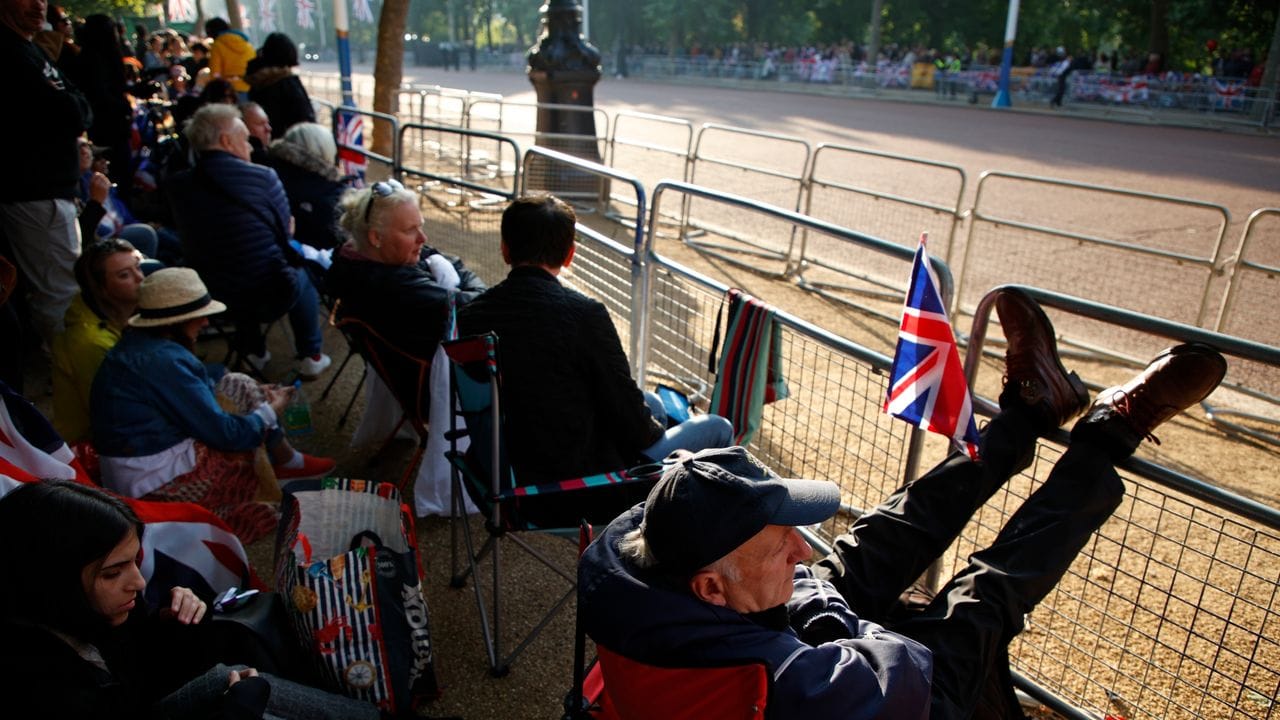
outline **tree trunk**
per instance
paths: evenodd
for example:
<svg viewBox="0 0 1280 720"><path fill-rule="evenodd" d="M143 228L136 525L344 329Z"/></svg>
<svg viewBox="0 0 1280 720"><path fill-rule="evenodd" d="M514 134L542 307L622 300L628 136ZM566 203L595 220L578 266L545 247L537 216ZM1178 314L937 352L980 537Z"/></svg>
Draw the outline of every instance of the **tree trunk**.
<svg viewBox="0 0 1280 720"><path fill-rule="evenodd" d="M1159 66L1156 71L1163 71L1168 65L1170 44L1168 22L1168 14L1171 0L1152 0L1151 5L1149 44L1149 52L1159 56Z"/></svg>
<svg viewBox="0 0 1280 720"><path fill-rule="evenodd" d="M203 28L206 17L204 11L203 0L195 0L196 16L194 28L194 33L199 34L203 34ZM195 81L193 77L191 81Z"/></svg>
<svg viewBox="0 0 1280 720"><path fill-rule="evenodd" d="M243 30L244 26L242 12L240 4L238 0L226 0L228 16L227 20L230 27L234 29Z"/></svg>
<svg viewBox="0 0 1280 720"><path fill-rule="evenodd" d="M1258 101L1255 105L1254 116L1260 120L1264 127L1275 121L1277 114L1276 102L1280 69L1280 12L1278 12L1275 27L1266 60L1263 76L1257 94Z"/></svg>
<svg viewBox="0 0 1280 720"><path fill-rule="evenodd" d="M493 0L487 0L485 10L484 20L485 24L486 38L487 47L491 53L494 48L493 31Z"/></svg>
<svg viewBox="0 0 1280 720"><path fill-rule="evenodd" d="M397 113L398 92L403 76L404 37L410 0L384 0L380 15L378 27L377 52L374 71L375 83L373 109L377 112L393 115ZM372 151L381 155L392 156L395 141L390 123L375 119L374 124Z"/></svg>
<svg viewBox="0 0 1280 720"><path fill-rule="evenodd" d="M866 47L866 61L869 67L875 68L880 47L883 0L873 0L872 9Z"/></svg>

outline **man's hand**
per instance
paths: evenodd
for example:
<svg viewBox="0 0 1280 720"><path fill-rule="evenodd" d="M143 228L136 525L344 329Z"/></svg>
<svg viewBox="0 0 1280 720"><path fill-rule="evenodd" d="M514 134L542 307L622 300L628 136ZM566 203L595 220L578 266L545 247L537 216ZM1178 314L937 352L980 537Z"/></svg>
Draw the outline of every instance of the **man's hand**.
<svg viewBox="0 0 1280 720"><path fill-rule="evenodd" d="M272 409L278 417L282 416L285 409L293 397L293 387L284 388L278 385L262 385L265 396L265 401Z"/></svg>
<svg viewBox="0 0 1280 720"><path fill-rule="evenodd" d="M106 175L95 171L90 178L89 189L90 199L104 206L108 196L112 185L110 180Z"/></svg>
<svg viewBox="0 0 1280 720"><path fill-rule="evenodd" d="M228 687L232 686L244 679L255 677L258 677L258 671L253 668L248 668L239 671L235 670L230 671L228 679Z"/></svg>
<svg viewBox="0 0 1280 720"><path fill-rule="evenodd" d="M205 603L197 597L193 591L184 587L174 587L171 592L171 598L170 605L161 611L162 615L172 618L183 624L197 624L204 617L207 607Z"/></svg>

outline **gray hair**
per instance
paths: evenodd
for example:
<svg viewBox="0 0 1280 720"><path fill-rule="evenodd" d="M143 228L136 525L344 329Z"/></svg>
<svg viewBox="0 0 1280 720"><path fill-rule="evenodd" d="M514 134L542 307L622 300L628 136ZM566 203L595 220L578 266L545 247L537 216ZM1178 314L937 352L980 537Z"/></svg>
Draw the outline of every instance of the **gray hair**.
<svg viewBox="0 0 1280 720"><path fill-rule="evenodd" d="M220 103L212 103L203 106L197 110L184 126L184 133L193 149L200 151L218 148L221 134L229 131L235 120L243 119L240 110L232 105Z"/></svg>
<svg viewBox="0 0 1280 720"><path fill-rule="evenodd" d="M643 527L630 530L619 540L617 548L620 556L641 569L655 568L658 564L658 560L653 555L643 534ZM699 571L710 571L715 572L734 582L741 581L741 574L736 563L727 555L718 559Z"/></svg>
<svg viewBox="0 0 1280 720"><path fill-rule="evenodd" d="M376 196L371 187L361 189L348 190L338 202L342 213L339 220L340 226L350 235L357 249L363 251L369 249L368 230L373 229L381 229L385 224L386 216L393 208L403 204L417 205L419 199L417 194L407 189L394 190L389 196ZM369 208L369 203L373 203L373 208Z"/></svg>
<svg viewBox="0 0 1280 720"><path fill-rule="evenodd" d="M333 162L337 154L336 144L330 131L323 126L315 123L303 122L292 125L284 134L281 139L285 142L298 146L329 163Z"/></svg>

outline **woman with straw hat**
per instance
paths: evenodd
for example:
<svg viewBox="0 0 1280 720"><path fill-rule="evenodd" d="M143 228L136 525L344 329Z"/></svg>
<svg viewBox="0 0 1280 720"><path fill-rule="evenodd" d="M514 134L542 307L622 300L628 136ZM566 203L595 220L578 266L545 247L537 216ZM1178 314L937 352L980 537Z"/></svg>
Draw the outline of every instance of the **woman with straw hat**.
<svg viewBox="0 0 1280 720"><path fill-rule="evenodd" d="M196 272L188 268L161 269L144 279L139 289L137 314L129 319L130 328L102 362L91 391L92 438L101 460L103 482L107 487L129 497L196 502L219 514L246 545L275 528L275 509L254 501L258 486L250 452L265 444L277 478L282 481L324 476L335 467L331 459L306 456L288 445L277 421L291 397L290 389L261 384L241 373L227 373L215 382L221 367L212 373L193 353L195 342L210 316L224 311L226 306L212 298ZM219 406L218 394L228 399L237 412L227 412Z"/></svg>

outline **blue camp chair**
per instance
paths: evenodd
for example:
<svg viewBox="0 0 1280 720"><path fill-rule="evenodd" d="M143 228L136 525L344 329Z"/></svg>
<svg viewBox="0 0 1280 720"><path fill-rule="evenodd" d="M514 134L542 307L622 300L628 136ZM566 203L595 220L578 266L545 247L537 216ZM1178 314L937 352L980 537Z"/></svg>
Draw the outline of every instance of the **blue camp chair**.
<svg viewBox="0 0 1280 720"><path fill-rule="evenodd" d="M550 497L582 499L590 493L618 485L637 483L637 491L645 491L657 481L662 467L655 465L535 485L520 485L505 454L497 335L490 333L442 343L450 362L451 388L456 405L450 430L446 433L451 449L446 453L452 468L452 523L451 528L452 586L461 588L487 556L492 564L492 597L488 604L479 583L473 584L491 675L505 675L516 658L568 602L577 588L574 567L562 568L519 535L526 532L550 533L569 538L576 536L576 521L567 528L537 527L521 514L521 502L535 497L544 504ZM501 543L506 539L564 579L568 587L507 656L502 653L501 614ZM469 497L484 516L487 538L477 549L466 515L465 498ZM467 552L465 562L459 558L459 535ZM463 436L471 440L465 452L458 445Z"/></svg>

